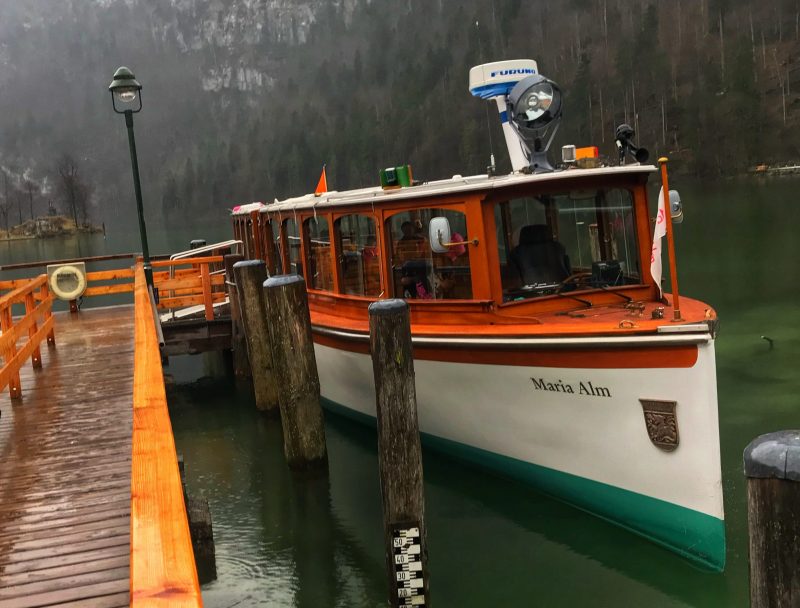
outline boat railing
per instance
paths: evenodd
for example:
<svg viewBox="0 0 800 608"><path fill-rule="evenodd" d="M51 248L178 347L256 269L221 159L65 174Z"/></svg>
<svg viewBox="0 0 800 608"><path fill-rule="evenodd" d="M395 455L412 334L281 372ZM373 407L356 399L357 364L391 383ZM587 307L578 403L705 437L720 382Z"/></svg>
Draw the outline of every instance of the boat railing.
<svg viewBox="0 0 800 608"><path fill-rule="evenodd" d="M229 240L210 244L172 254L169 258L172 261L205 256L209 254L212 256L223 256L228 253L241 253L242 240ZM211 275L220 274L224 274L225 271L224 266L217 268L212 268Z"/></svg>
<svg viewBox="0 0 800 608"><path fill-rule="evenodd" d="M52 310L53 297L47 283L47 276L43 274L35 278L23 280L8 293L0 298L0 353L3 359L3 364L0 368L0 392L8 386L11 399L18 399L22 397L20 371L26 361L30 358L33 368L42 367L40 345L46 339L48 346L55 345ZM15 318L13 314L14 304L24 306L24 314ZM19 344L24 337L24 342Z"/></svg>

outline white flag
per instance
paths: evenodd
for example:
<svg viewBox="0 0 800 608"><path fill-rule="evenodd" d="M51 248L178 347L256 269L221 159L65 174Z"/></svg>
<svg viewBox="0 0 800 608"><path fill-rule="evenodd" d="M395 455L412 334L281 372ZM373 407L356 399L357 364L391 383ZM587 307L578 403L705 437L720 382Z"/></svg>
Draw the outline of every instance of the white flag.
<svg viewBox="0 0 800 608"><path fill-rule="evenodd" d="M655 225L651 255L651 265L650 269L651 275L659 288L660 296L663 297L663 291L661 287L662 269L662 259L661 250L662 238L666 233L666 214L664 193L663 188L659 191L658 208Z"/></svg>

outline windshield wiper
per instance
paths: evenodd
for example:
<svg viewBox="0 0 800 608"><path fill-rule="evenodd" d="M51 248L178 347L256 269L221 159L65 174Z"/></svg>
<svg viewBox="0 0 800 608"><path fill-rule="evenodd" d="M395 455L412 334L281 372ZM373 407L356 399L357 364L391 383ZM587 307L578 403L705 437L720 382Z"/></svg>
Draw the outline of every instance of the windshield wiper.
<svg viewBox="0 0 800 608"><path fill-rule="evenodd" d="M607 292L622 298L628 303L632 302L633 298L630 297L625 294L613 291L606 286L604 286L600 285L599 288Z"/></svg>
<svg viewBox="0 0 800 608"><path fill-rule="evenodd" d="M593 303L591 301L580 298L564 293L560 291L556 291L555 294L559 296L564 298L568 298L579 302L587 308L593 307Z"/></svg>

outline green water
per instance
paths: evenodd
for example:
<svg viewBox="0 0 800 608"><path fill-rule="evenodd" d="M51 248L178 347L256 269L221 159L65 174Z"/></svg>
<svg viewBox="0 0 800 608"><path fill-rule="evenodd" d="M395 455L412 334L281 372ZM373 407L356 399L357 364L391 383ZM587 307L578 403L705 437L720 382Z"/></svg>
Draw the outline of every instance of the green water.
<svg viewBox="0 0 800 608"><path fill-rule="evenodd" d="M752 438L767 431L800 427L800 328L797 317L799 243L795 233L800 214L800 180L743 181L688 185L674 180L684 199L686 221L675 229L682 292L714 305L722 321L717 347L719 400L728 548L727 566L723 575L700 571L671 553L579 511L539 496L529 488L490 476L432 454L424 457L432 601L439 607L530 606L747 606L748 593L746 514L740 452ZM167 370L178 383L168 391L176 441L186 460L189 490L208 497L214 522L219 579L204 586L205 603L210 608L261 606L384 606L386 599L375 434L368 429L328 414L329 480L294 480L283 463L280 428L256 413L248 389L227 378L219 358L204 356L174 359ZM0 243L1 261L88 255L136 249L136 235L116 235L110 225L108 238L95 236L63 242ZM230 238L227 223L214 226L162 229L151 225L151 249L157 252L183 249L190 238ZM772 351L762 335L775 339Z"/></svg>

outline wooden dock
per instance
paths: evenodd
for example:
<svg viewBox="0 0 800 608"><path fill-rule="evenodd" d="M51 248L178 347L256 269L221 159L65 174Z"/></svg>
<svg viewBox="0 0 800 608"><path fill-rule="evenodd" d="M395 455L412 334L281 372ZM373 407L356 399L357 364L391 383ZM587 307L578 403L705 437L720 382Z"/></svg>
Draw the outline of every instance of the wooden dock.
<svg viewBox="0 0 800 608"><path fill-rule="evenodd" d="M68 606L94 608L126 606L202 607L164 386L156 311L140 263L135 270L95 272L95 280L126 279L130 282L94 287L96 294L134 292L134 305L51 314L52 299L43 277L0 283L0 290L11 290L0 298L0 358L0 607ZM185 288L184 284L165 277L165 287ZM12 307L24 306L24 314L12 316ZM210 293L210 281L205 280L204 290Z"/></svg>
<svg viewBox="0 0 800 608"><path fill-rule="evenodd" d="M43 349L41 370L24 367L20 378L24 389L22 402L14 403L7 398L0 401L0 598L0 607L30 607L56 604L95 607L129 606L130 484L134 347L132 306L93 310L87 314L56 313L57 348Z"/></svg>

